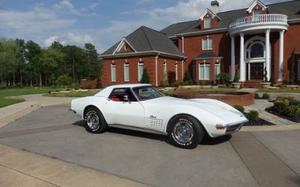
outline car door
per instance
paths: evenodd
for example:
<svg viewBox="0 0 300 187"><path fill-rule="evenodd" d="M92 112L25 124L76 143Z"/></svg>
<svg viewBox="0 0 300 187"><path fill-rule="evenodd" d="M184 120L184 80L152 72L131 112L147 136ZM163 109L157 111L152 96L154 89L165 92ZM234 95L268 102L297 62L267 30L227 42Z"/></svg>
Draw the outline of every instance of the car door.
<svg viewBox="0 0 300 187"><path fill-rule="evenodd" d="M122 125L136 127L142 127L144 123L144 109L141 103L137 100L135 96L132 92L130 88L117 88L113 89L106 103L107 111L106 115L108 119L109 122L113 125Z"/></svg>

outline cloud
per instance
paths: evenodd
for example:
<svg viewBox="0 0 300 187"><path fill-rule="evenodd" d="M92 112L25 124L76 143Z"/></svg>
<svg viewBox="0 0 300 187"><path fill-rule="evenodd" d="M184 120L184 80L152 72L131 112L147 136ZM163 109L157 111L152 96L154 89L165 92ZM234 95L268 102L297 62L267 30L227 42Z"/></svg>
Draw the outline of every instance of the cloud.
<svg viewBox="0 0 300 187"><path fill-rule="evenodd" d="M51 46L53 42L59 42L64 45L65 43L67 43L58 36L51 36L45 40L43 44L46 48L47 47Z"/></svg>
<svg viewBox="0 0 300 187"><path fill-rule="evenodd" d="M58 17L55 13L43 7L36 7L32 10L28 11L5 10L0 10L0 27L13 30L17 32L29 33L42 32L47 32L55 30L62 30L71 26L74 24L75 20L71 19L67 19L59 18Z"/></svg>
<svg viewBox="0 0 300 187"><path fill-rule="evenodd" d="M99 2L95 2L88 6L88 8L76 8L70 0L60 0L60 1L52 6L52 9L58 13L61 14L70 14L76 16L92 16L97 15L93 12L90 11L94 9L99 5Z"/></svg>
<svg viewBox="0 0 300 187"><path fill-rule="evenodd" d="M58 36L57 35L51 36L44 41L43 43L44 47L49 47L54 41L59 42L64 45L67 44L72 44L82 46L86 43L92 43L93 41L92 37L91 36L87 34L82 34L84 35L77 34L70 32L69 33Z"/></svg>

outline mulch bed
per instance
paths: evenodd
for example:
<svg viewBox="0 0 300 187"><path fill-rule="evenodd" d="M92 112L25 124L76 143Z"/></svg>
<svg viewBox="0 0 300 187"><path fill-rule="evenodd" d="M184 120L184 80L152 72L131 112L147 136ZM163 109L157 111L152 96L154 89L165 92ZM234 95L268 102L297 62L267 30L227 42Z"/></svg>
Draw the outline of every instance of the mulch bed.
<svg viewBox="0 0 300 187"><path fill-rule="evenodd" d="M259 119L252 121L250 121L243 125L246 126L271 126L276 125L268 121L264 120L260 118Z"/></svg>
<svg viewBox="0 0 300 187"><path fill-rule="evenodd" d="M300 123L300 117L296 118L292 118L288 116L281 114L273 110L271 106L270 108L267 108L266 111L274 115L276 115L282 118L292 121L296 123Z"/></svg>

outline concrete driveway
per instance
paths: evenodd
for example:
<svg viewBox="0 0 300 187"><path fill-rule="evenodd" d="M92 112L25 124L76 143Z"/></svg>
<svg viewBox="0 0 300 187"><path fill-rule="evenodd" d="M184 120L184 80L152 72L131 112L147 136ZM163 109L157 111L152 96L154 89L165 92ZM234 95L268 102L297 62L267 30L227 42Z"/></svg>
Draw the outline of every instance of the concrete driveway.
<svg viewBox="0 0 300 187"><path fill-rule="evenodd" d="M169 144L163 136L117 129L110 129L107 133L95 135L86 132L80 119L68 110L68 106L48 106L40 109L0 129L0 144L11 146L74 163L153 186L266 186L270 185L299 186L300 182L299 176L300 172L300 131L295 131L259 133L240 133L233 136L216 139L207 139L198 148L191 150L179 149Z"/></svg>

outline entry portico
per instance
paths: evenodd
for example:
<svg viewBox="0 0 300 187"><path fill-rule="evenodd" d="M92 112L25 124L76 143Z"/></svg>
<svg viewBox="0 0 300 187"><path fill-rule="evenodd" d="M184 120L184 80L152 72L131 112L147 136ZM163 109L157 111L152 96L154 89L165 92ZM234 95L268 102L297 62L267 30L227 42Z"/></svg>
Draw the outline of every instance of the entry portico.
<svg viewBox="0 0 300 187"><path fill-rule="evenodd" d="M284 37L284 32L288 29L287 16L282 14L267 14L265 11L263 15L261 13L264 9L264 7L259 7L255 6L258 8L249 12L249 16L242 18L238 19L229 26L229 30L231 37L231 80L234 80L236 70L235 69L235 39L238 38L240 39L240 48L239 71L239 81L244 82L250 80L259 80L270 81L271 79L272 70L271 65L273 61L271 58L271 54L272 46L270 42L270 35L276 32L280 33L279 34L279 42L278 77L274 77L277 82L282 82L283 78ZM250 38L245 41L245 36L250 36Z"/></svg>

